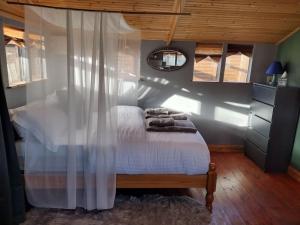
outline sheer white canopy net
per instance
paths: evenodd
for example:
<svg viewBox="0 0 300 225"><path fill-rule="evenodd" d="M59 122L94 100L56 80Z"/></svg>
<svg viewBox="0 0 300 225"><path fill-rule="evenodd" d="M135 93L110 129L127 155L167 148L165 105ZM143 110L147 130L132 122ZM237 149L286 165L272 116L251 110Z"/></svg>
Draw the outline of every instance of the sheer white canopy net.
<svg viewBox="0 0 300 225"><path fill-rule="evenodd" d="M139 75L139 63L140 37L138 32L127 25L121 14L64 10L25 6L25 38L29 63L29 72L32 77L36 74L43 74L44 79L27 85L27 110L24 110L23 121L19 121L26 129L26 144L24 168L26 184L26 191L29 202L37 207L66 208L70 209L78 207L83 207L89 210L96 209L107 209L113 207L116 186L115 175L115 154L117 143L117 104L135 105L137 101L136 92Z"/></svg>

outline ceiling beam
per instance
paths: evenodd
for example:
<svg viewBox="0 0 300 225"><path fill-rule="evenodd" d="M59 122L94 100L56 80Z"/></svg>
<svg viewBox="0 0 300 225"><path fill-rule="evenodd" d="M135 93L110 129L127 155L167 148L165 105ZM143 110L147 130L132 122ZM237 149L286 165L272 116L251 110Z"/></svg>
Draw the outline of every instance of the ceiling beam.
<svg viewBox="0 0 300 225"><path fill-rule="evenodd" d="M167 41L167 45L169 45L171 42L173 38L175 32L178 19L178 17L180 16L176 15L172 17L171 22L170 30ZM180 13L182 10L182 8L184 4L184 0L174 0L173 12L174 11L176 13Z"/></svg>

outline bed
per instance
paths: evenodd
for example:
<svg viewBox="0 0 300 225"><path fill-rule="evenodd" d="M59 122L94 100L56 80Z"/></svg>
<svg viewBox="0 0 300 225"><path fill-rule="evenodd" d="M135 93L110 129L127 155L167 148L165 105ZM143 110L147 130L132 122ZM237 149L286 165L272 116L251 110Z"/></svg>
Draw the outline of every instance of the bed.
<svg viewBox="0 0 300 225"><path fill-rule="evenodd" d="M216 167L214 163L210 163L210 156L208 148L204 140L198 131L196 134L186 133L149 132L145 131L144 117L143 110L138 107L132 106L118 106L118 145L116 153L116 182L117 188L206 188L207 192L206 197L206 205L209 211L212 211L213 194L216 188ZM16 144L20 167L23 168L24 156L25 149L29 148L34 152L35 158L35 170L40 166L42 171L45 155L40 153L40 149L45 147L35 135L29 142L19 141ZM65 169L66 146L61 144L58 151L53 152L49 151L47 158L51 157L58 162L61 160L60 166L54 168L48 167L49 173L54 173L57 182L53 183L52 188L59 188L64 185L65 179L59 172ZM22 113L27 110L25 106L11 111L14 125L20 135L25 137L24 133L28 127L24 122L22 117ZM29 183L36 188L41 188L42 176L36 173L31 177L25 178L33 180ZM81 154L78 154L78 169L81 170L80 160ZM83 177L78 177L79 186L83 184ZM91 161L91 167L95 166Z"/></svg>

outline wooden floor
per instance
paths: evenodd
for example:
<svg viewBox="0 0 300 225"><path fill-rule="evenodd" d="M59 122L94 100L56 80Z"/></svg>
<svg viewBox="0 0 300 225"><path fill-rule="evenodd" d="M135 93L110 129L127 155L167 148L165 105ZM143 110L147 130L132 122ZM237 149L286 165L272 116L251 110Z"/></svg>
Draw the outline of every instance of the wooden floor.
<svg viewBox="0 0 300 225"><path fill-rule="evenodd" d="M217 164L218 177L217 190L215 196L214 206L211 224L218 225L245 225L300 225L300 184L285 174L268 174L261 171L253 162L248 159L241 153L212 153L212 161ZM165 194L188 194L204 203L204 198L205 190L193 189L190 190L130 190L129 192L137 194L147 192L157 192Z"/></svg>

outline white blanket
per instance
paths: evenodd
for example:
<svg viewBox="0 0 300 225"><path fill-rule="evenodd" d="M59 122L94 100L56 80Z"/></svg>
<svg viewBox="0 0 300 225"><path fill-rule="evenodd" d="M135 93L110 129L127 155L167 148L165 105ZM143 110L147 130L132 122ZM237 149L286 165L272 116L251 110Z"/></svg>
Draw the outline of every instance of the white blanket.
<svg viewBox="0 0 300 225"><path fill-rule="evenodd" d="M190 133L146 132L144 123L143 112L140 108L132 106L118 106L118 145L116 155L116 172L119 174L146 174L161 173L168 174L172 173L195 174L204 174L208 171L208 167L210 160L210 156L207 145L199 132L195 134ZM51 168L51 164L46 167L52 171L65 171L65 162L67 147L63 140L62 136L56 137L50 141L48 146L43 146L39 140L39 137L35 135L30 142L20 143L17 146L19 158L22 165L24 156L25 148L31 148L31 155L33 151L34 153L32 157L36 158L30 162L35 162L34 168L36 169L38 163L43 169L45 161L49 162L56 159L56 164L55 168ZM22 114L27 115L29 114L22 111L28 109L14 110L15 122L24 129L32 129L26 121L26 118L22 118ZM77 165L79 171L82 166L82 151L77 156ZM49 151L40 151L44 148L50 148L55 145L55 151L49 149ZM61 162L61 166L57 168L57 162ZM26 168L30 168L29 164ZM93 164L93 161L88 162Z"/></svg>

